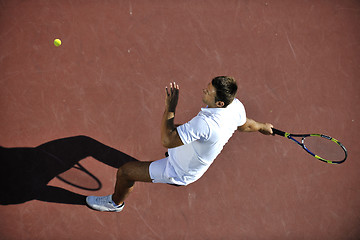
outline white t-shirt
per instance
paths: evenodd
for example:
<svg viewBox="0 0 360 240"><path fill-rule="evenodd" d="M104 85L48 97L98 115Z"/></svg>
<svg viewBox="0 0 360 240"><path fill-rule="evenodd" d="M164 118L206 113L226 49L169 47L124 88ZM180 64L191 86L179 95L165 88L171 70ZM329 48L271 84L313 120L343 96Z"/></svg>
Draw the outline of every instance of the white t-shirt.
<svg viewBox="0 0 360 240"><path fill-rule="evenodd" d="M236 97L233 102L225 108L202 108L198 115L188 122L176 128L184 145L174 148L168 149L169 157L169 163L172 166L178 177L173 179L173 182L182 185L187 185L199 179L206 171L221 151L238 126L242 126L246 121L246 114L244 106Z"/></svg>

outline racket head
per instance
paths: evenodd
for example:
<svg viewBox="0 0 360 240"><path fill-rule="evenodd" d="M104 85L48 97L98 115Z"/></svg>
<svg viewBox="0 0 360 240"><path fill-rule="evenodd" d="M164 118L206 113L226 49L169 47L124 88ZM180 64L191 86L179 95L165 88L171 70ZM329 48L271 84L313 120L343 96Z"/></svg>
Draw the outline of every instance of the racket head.
<svg viewBox="0 0 360 240"><path fill-rule="evenodd" d="M303 137L302 142L303 148L309 153L319 160L332 164L339 164L345 161L347 157L347 151L345 147L338 140L326 135L320 134L310 134Z"/></svg>
<svg viewBox="0 0 360 240"><path fill-rule="evenodd" d="M302 147L303 149L317 159L324 162L332 164L341 164L346 160L348 155L345 146L338 141L338 140L326 135L322 134L293 134L276 129L272 127L273 134L285 137L292 140ZM301 141L294 138L302 138Z"/></svg>

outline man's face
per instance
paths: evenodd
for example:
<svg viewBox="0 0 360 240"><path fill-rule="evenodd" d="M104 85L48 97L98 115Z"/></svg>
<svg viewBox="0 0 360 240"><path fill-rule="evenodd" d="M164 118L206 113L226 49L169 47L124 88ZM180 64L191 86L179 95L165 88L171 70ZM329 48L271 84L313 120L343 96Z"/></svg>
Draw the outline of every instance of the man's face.
<svg viewBox="0 0 360 240"><path fill-rule="evenodd" d="M218 107L215 102L216 92L216 90L214 86L210 82L204 90L203 88L203 92L202 99L205 104L208 105L209 108L213 108Z"/></svg>

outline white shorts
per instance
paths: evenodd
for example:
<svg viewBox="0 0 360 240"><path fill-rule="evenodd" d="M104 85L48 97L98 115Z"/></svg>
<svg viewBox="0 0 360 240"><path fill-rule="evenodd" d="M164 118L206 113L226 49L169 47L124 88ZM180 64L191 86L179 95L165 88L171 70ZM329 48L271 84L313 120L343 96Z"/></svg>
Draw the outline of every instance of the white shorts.
<svg viewBox="0 0 360 240"><path fill-rule="evenodd" d="M187 185L182 181L181 181L171 164L169 163L168 158L169 157L167 157L160 160L155 161L150 164L149 170L150 176L154 184L155 183L162 183L178 185Z"/></svg>

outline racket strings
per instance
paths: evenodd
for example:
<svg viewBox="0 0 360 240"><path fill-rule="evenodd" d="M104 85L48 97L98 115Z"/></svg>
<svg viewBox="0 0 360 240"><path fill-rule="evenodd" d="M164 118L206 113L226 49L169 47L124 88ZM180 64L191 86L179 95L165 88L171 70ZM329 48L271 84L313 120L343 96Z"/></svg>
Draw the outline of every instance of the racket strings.
<svg viewBox="0 0 360 240"><path fill-rule="evenodd" d="M303 143L308 150L318 156L326 160L335 161L342 161L346 156L345 152L341 146L335 142L329 139L319 136L310 136L303 139Z"/></svg>

